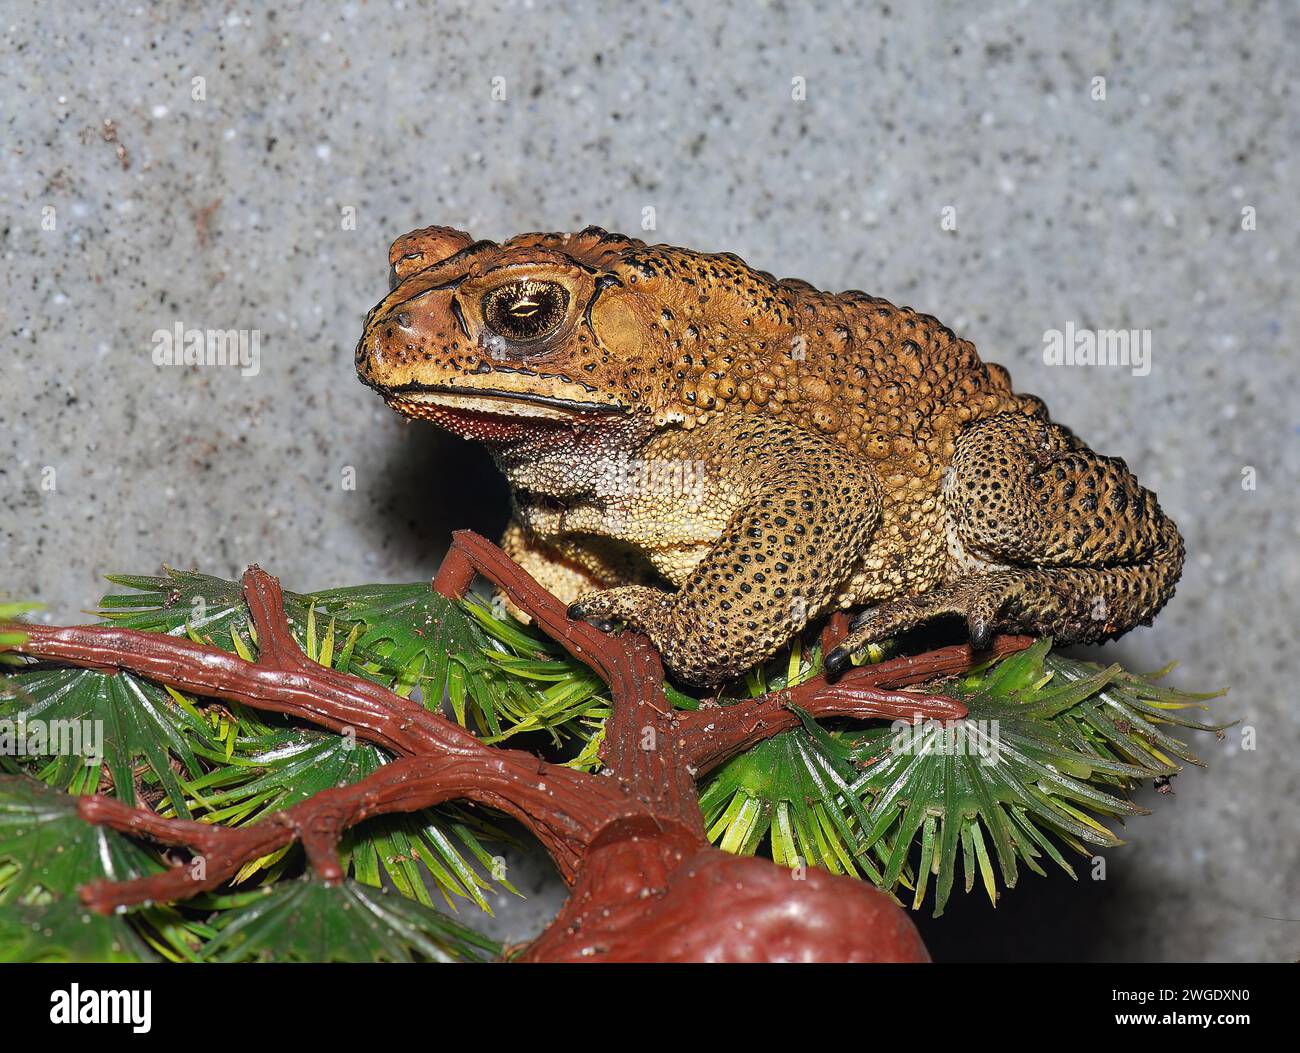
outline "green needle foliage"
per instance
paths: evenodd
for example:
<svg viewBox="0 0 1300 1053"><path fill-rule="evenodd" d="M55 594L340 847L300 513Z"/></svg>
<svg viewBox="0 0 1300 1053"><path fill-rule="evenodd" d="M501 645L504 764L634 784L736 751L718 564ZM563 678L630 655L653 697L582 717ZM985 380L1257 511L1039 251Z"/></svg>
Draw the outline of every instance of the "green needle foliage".
<svg viewBox="0 0 1300 1053"><path fill-rule="evenodd" d="M829 730L804 716L803 728L775 737L723 766L703 789L702 804L711 837L727 850L751 854L767 843L775 860L794 866L806 863L867 879L893 893L909 890L912 907L920 907L933 883L935 916L943 912L957 876L959 855L966 892L978 881L996 904L999 885L1015 887L1021 865L1042 875L1044 859L1075 875L1057 843L1084 856L1123 843L1103 822L1147 812L1126 796L1139 783L1168 777L1180 770L1171 757L1199 765L1199 759L1167 730L1172 726L1220 732L1223 726L1197 723L1183 712L1215 696L1183 693L1158 685L1157 676L1139 676L1050 653L1050 641L1042 640L1023 653L943 684L942 691L967 705L968 717L952 725L890 726Z"/></svg>
<svg viewBox="0 0 1300 1053"><path fill-rule="evenodd" d="M131 675L9 666L0 676L0 720L101 720L103 754L95 765L56 752L0 759L0 769L25 773L18 781L0 779L0 958L69 957L160 957L172 960L462 960L495 955L500 949L432 908L467 901L489 911L489 897L509 886L499 852L508 839L480 810L450 806L373 820L349 831L341 848L352 881L333 889L305 877L300 849L292 848L246 867L228 893L85 925L73 892L104 865L83 846L110 844L127 855L115 867L157 867L160 856L77 820L66 795L45 788L37 799L60 826L53 838L6 842L3 816L30 807L35 779L69 793L109 792L171 814L234 825L254 822L328 787L357 781L386 761L380 750L322 729L163 688ZM729 852L766 854L787 867L814 866L865 879L918 907L929 897L939 915L959 882L967 892L978 883L993 900L1026 869L1042 874L1049 864L1074 874L1066 853L1088 854L1122 843L1107 824L1144 811L1129 799L1134 787L1201 762L1174 733L1177 729L1222 730L1186 715L1209 698L1164 688L1157 675L1139 676L1053 654L1046 639L1020 654L943 683L941 690L965 702L970 715L956 726L911 728L811 719L731 760L701 781L701 802L710 838ZM368 678L447 714L488 741L534 749L576 767L594 770L610 697L600 679L544 636L475 602L446 601L423 582L284 595L291 629L307 656L324 665ZM100 615L117 626L183 636L254 659L258 644L237 582L170 568L164 576L111 578L133 592L103 598ZM800 682L820 671L820 649L795 645L715 698L722 706ZM36 892L14 875L42 872L57 851L61 862ZM698 709L703 701L666 684L668 699L680 709Z"/></svg>
<svg viewBox="0 0 1300 1053"><path fill-rule="evenodd" d="M139 913L138 928L121 915L106 917L85 910L75 893L79 885L99 877L121 880L159 871L160 865L151 854L115 832L87 824L77 816L75 798L22 775L0 775L0 961L140 961L152 957L146 943L166 944L174 923L167 908L150 908Z"/></svg>
<svg viewBox="0 0 1300 1053"><path fill-rule="evenodd" d="M0 716L22 721L20 727L63 727L68 735L81 734L83 751L75 755L62 750L53 735L48 736L42 751L48 763L38 774L53 785L61 785L73 792L92 792L105 776L127 803L138 804L138 798L161 795L176 813L189 818L190 812L181 779L200 775L201 769L195 750L204 747L204 724L198 715L174 704L165 689L136 677L119 677L86 670L62 668L29 671L9 678L5 686L13 691L0 694ZM182 775L172 769L173 760L181 766ZM102 728L103 744L95 742ZM98 744L99 750L84 750Z"/></svg>
<svg viewBox="0 0 1300 1053"><path fill-rule="evenodd" d="M149 951L126 919L118 915L106 917L89 912L71 895L44 905L18 904L0 910L0 962L137 962L150 960Z"/></svg>
<svg viewBox="0 0 1300 1053"><path fill-rule="evenodd" d="M502 946L439 913L401 896L351 881L330 887L310 876L264 886L256 895L222 913L215 937L203 948L205 961L378 962L489 960L501 956Z"/></svg>
<svg viewBox="0 0 1300 1053"><path fill-rule="evenodd" d="M136 591L101 598L99 614L120 627L183 636L230 651L236 650L235 637L246 640L253 634L240 583L199 573L166 568L165 576L106 575L110 582ZM296 635L305 630L308 612L300 597L285 593L285 614Z"/></svg>
<svg viewBox="0 0 1300 1053"><path fill-rule="evenodd" d="M75 798L20 775L0 776L0 906L18 903L46 905L78 884L100 877L119 881L159 871L159 865L131 841L107 829L89 825L77 816Z"/></svg>

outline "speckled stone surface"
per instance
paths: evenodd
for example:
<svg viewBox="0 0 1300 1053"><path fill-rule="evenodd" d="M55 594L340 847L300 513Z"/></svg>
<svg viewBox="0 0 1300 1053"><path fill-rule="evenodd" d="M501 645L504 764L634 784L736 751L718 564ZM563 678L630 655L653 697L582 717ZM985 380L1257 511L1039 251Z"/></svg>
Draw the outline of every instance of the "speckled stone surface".
<svg viewBox="0 0 1300 1053"><path fill-rule="evenodd" d="M0 10L0 209L3 213L0 528L5 593L45 601L51 620L69 621L99 597L103 572L152 570L164 562L230 576L255 559L295 588L426 577L451 527L500 528L505 492L480 451L400 421L352 377L352 351L365 310L385 292L387 242L414 226L441 222L487 237L595 224L693 248L736 251L755 265L835 288L859 287L941 316L1102 452L1123 455L1184 530L1190 559L1170 609L1102 654L1142 670L1180 658L1180 685L1234 688L1220 709L1256 731L1257 749L1243 750L1240 730L1197 742L1210 768L1182 775L1152 815L1129 822L1130 845L1109 855L1106 881L1024 878L996 912L973 896L924 928L936 957L1293 960L1300 949L1300 754L1292 635L1300 586L1296 358L1300 313L1296 278L1300 141L1293 46L1300 19L1294 4L1072 5L700 5L694 15L667 4L614 10L598 21L553 3L207 5L14 2ZM1045 365L1044 332L1075 327L1151 330L1152 371ZM155 365L153 333L175 328L258 330L260 372ZM556 909L561 891L543 863L520 856L511 875L534 896L502 903L493 931L525 939Z"/></svg>

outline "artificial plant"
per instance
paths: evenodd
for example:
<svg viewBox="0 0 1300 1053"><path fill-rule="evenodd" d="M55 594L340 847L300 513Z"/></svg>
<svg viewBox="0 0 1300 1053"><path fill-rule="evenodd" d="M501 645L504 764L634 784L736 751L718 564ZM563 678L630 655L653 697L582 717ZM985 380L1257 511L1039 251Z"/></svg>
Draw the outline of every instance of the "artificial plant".
<svg viewBox="0 0 1300 1053"><path fill-rule="evenodd" d="M61 753L0 759L0 958L226 960L924 958L924 948L897 901L942 912L955 887L982 887L993 901L1020 876L1121 843L1105 821L1141 813L1128 791L1199 762L1173 728L1220 729L1185 714L1208 698L1050 652L1050 641L1001 636L987 655L962 646L876 659L828 684L819 661L843 620L713 696L697 698L667 684L656 652L637 634L608 635L566 617L564 607L488 541L459 532L435 582L285 594L272 576L251 567L240 584L191 572L111 579L133 592L104 598L99 625L63 628L14 623L0 630L0 649L10 654L0 693L0 726L100 720L105 738L93 761ZM434 905L488 907L490 890L514 891L501 864L504 813L543 843L572 892L559 917L528 947L502 948ZM536 624L499 617L467 593L475 573L494 581Z"/></svg>

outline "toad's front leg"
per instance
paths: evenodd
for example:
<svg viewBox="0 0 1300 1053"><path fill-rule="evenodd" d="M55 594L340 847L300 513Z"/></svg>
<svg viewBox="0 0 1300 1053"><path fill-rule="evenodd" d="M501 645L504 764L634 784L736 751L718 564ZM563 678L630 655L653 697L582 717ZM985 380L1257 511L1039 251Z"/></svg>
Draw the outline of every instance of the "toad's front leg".
<svg viewBox="0 0 1300 1053"><path fill-rule="evenodd" d="M619 621L650 636L668 669L684 681L710 687L740 675L772 655L829 605L850 575L880 517L880 489L870 468L825 438L770 418L745 418L720 427L709 436L711 468L741 492L733 514L675 592L632 584L583 596L571 609L571 615L608 627Z"/></svg>

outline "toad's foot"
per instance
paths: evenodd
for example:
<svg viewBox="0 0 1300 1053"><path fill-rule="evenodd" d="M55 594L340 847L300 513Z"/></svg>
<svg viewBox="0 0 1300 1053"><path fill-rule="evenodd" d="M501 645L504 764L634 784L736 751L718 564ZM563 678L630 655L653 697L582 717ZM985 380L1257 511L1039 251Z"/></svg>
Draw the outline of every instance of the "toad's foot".
<svg viewBox="0 0 1300 1053"><path fill-rule="evenodd" d="M994 630L1001 627L1001 618L1010 601L1022 587L1021 576L1013 571L969 576L925 594L887 602L862 612L852 621L849 637L826 655L825 668L829 676L837 676L849 666L852 655L870 643L883 641L939 617L955 615L965 619L973 651L981 651L988 647Z"/></svg>

